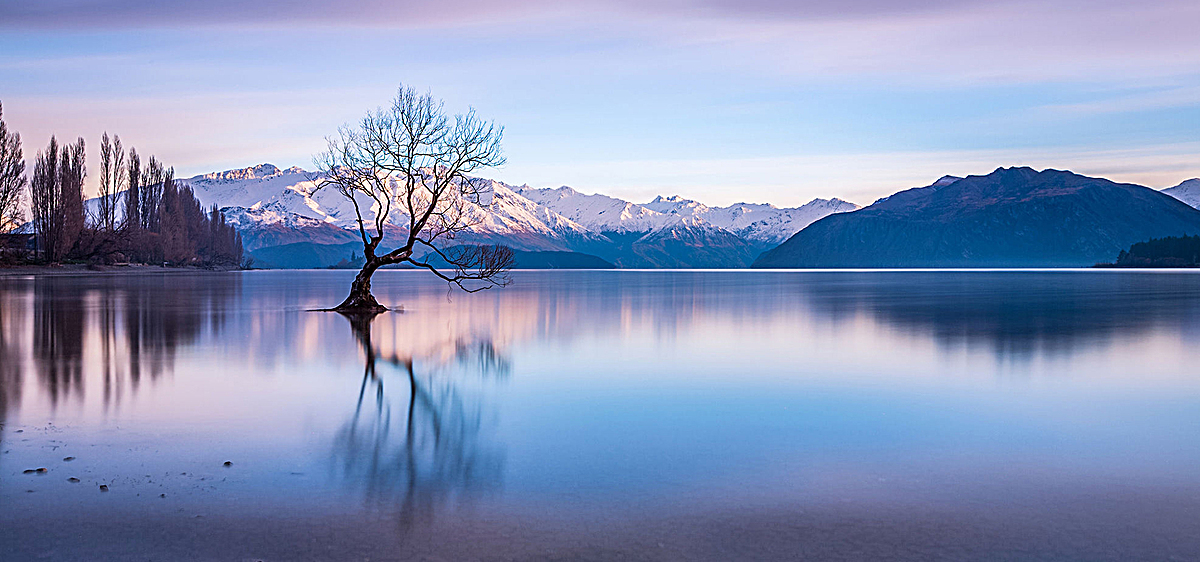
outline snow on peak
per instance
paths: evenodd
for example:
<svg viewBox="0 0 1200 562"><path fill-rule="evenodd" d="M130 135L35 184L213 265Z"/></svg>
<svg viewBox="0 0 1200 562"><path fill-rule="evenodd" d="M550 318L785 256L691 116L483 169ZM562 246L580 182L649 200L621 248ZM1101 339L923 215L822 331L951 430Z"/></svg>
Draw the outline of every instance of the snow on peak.
<svg viewBox="0 0 1200 562"><path fill-rule="evenodd" d="M641 232L653 230L676 220L648 207L600 194L583 194L569 187L564 186L559 188L522 188L516 191L528 199L553 211L595 232Z"/></svg>
<svg viewBox="0 0 1200 562"><path fill-rule="evenodd" d="M962 178L957 176L949 175L944 175L933 183L930 187L942 187L956 182Z"/></svg>
<svg viewBox="0 0 1200 562"><path fill-rule="evenodd" d="M484 192L478 204L469 205L466 211L473 224L471 231L481 235L499 235L506 239L577 240L603 239L605 233L655 232L679 227L683 228L726 231L752 241L770 244L782 242L812 222L832 213L856 210L857 205L836 199L816 199L800 207L778 208L769 204L739 203L726 207L711 207L677 195L657 197L649 203L639 204L601 194L585 194L567 186L552 188L514 187L492 179L470 178ZM253 222L265 225L304 226L318 223L346 229L356 229L356 215L353 204L334 189L317 189L321 177L297 167L281 169L271 164L200 175L187 180L204 206L217 205L242 227ZM403 217L393 216L393 223L402 224Z"/></svg>
<svg viewBox="0 0 1200 562"><path fill-rule="evenodd" d="M1200 178L1193 178L1183 181L1178 185L1170 188L1164 189L1163 193L1170 195L1191 206L1200 209Z"/></svg>
<svg viewBox="0 0 1200 562"><path fill-rule="evenodd" d="M236 181L262 179L277 175L284 173L294 174L303 173L303 170L297 167L293 167L283 172L273 164L264 163L256 166L210 173L192 178L193 181L207 180L208 181Z"/></svg>

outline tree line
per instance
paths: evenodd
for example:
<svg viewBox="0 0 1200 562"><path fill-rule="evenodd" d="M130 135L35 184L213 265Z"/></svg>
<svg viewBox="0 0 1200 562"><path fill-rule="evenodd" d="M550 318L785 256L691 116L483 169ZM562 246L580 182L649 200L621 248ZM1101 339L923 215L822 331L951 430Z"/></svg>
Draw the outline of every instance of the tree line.
<svg viewBox="0 0 1200 562"><path fill-rule="evenodd" d="M37 243L37 256L43 263L59 263L66 260L112 263L129 262L178 265L241 266L244 252L240 236L215 205L205 210L189 185L174 179L174 170L151 156L144 162L134 147L126 151L119 137L105 132L100 143L99 194L88 206L83 186L87 175L85 142L83 138L69 144L62 144L52 135L46 150L37 152L31 178L27 179L20 135L7 129L0 104L0 234L21 228L28 219ZM25 217L24 202L28 201L29 217Z"/></svg>
<svg viewBox="0 0 1200 562"><path fill-rule="evenodd" d="M1144 267L1159 268L1182 267L1200 267L1200 236L1185 235L1176 237L1153 238L1147 241L1135 243L1127 250L1121 250L1115 263L1109 264L1098 264L1103 267Z"/></svg>

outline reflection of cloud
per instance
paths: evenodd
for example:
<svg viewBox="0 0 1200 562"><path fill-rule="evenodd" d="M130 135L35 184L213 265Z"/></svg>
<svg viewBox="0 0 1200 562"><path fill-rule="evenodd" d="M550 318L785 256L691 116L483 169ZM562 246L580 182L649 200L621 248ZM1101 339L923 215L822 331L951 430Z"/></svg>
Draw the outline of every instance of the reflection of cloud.
<svg viewBox="0 0 1200 562"><path fill-rule="evenodd" d="M1200 161L1193 156L1200 151L1200 142L1142 145L1133 148L1109 149L1081 147L1061 147L1051 154L1020 149L931 150L832 153L779 157L660 160L620 160L541 166L535 175L546 179L574 174L605 174L608 178L606 189L619 190L634 200L648 200L663 192L686 192L708 204L730 204L747 200L744 190L729 190L730 185L757 190L763 189L777 193L767 202L779 205L801 205L815 196L828 197L835 195L864 206L902 189L928 185L944 174L961 176L986 174L1001 166L1029 166L1038 169L1067 169L1081 174L1161 188L1170 187L1189 177L1200 177Z"/></svg>

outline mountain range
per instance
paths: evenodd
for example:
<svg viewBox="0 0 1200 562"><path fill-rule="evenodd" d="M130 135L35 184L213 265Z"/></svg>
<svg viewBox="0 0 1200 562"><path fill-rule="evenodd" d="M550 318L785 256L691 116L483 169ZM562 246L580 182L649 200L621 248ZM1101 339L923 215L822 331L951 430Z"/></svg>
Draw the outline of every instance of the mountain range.
<svg viewBox="0 0 1200 562"><path fill-rule="evenodd" d="M475 226L455 240L460 243L502 243L526 254L532 264L560 258L570 263L592 263L569 254L586 254L623 268L708 268L747 267L764 251L776 246L818 219L833 213L853 211L859 206L839 199L816 199L800 207L780 208L767 204L740 203L725 207L712 207L676 196L660 197L643 205L600 194L585 194L569 187L549 188L519 187L484 178L472 178L487 193L479 205L471 206ZM358 240L352 203L334 189L317 190L319 175L297 168L281 169L268 163L252 167L200 175L185 180L204 206L217 205L230 223L241 232L245 246L261 265L281 267L322 267L336 264L342 258L347 258Z"/></svg>
<svg viewBox="0 0 1200 562"><path fill-rule="evenodd" d="M475 225L453 243L498 243L514 248L517 267L728 268L747 267L1075 267L1110 261L1132 244L1153 238L1200 234L1200 179L1191 179L1163 191L1055 170L1040 171L1017 167L964 178L947 175L926 186L901 191L862 208L840 199L816 199L800 207L780 208L767 204L740 203L716 208L674 195L639 204L601 194L585 194L569 187L547 188L516 186L485 178L472 178L486 194L480 204L470 206ZM247 250L260 267L310 268L352 264L362 251L355 225L353 205L334 189L318 190L319 175L301 169L262 165L201 175L186 179L203 205L216 205L240 232Z"/></svg>
<svg viewBox="0 0 1200 562"><path fill-rule="evenodd" d="M774 249L765 252L754 262L753 267L849 268L912 267L1076 267L1111 261L1132 244L1153 238L1200 234L1200 211L1193 207L1200 192L1200 180L1192 180L1162 192L1142 186L1055 170L1037 171L1026 167L999 168L990 174L963 178L947 176L928 186L901 191L854 212L827 216L811 224Z"/></svg>

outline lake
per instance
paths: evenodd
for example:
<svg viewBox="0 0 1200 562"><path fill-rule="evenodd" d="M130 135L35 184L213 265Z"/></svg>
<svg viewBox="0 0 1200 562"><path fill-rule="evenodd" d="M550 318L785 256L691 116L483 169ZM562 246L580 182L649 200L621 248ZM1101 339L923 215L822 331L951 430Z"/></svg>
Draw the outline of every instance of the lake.
<svg viewBox="0 0 1200 562"><path fill-rule="evenodd" d="M373 283L379 301L404 308L366 321L311 310L341 302L354 271L271 271L0 278L0 558L6 560L670 560L793 559L1095 560L1200 558L1200 274L1184 271L517 271L507 288L466 295L419 271L384 270Z"/></svg>

